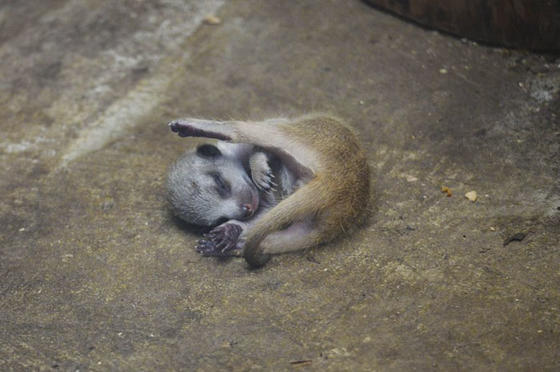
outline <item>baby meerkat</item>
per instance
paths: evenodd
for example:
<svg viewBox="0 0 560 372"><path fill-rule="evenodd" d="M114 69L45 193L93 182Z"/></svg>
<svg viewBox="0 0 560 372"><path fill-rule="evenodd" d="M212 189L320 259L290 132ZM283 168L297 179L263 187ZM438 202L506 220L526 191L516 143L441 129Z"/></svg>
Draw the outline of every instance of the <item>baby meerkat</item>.
<svg viewBox="0 0 560 372"><path fill-rule="evenodd" d="M276 200L291 194L300 181L272 154L268 154L254 145L230 143L219 141L214 144L202 144L193 151L183 154L170 168L167 179L168 199L176 215L188 223L205 227L215 227L209 234L205 234L204 239L200 240L196 248L198 252L206 256L233 256L240 255L243 241L239 235L251 225L263 212L276 204Z"/></svg>
<svg viewBox="0 0 560 372"><path fill-rule="evenodd" d="M205 137L219 140L216 145L206 144L181 158L172 166L168 178L168 196L176 214L187 222L207 226L216 226L198 243L197 250L205 255L242 255L251 267L260 267L270 259L270 255L300 250L327 242L362 222L369 203L369 171L365 154L353 132L339 120L325 115L311 115L293 119L276 119L259 122L243 121L213 121L187 118L171 121L168 126L182 137Z"/></svg>

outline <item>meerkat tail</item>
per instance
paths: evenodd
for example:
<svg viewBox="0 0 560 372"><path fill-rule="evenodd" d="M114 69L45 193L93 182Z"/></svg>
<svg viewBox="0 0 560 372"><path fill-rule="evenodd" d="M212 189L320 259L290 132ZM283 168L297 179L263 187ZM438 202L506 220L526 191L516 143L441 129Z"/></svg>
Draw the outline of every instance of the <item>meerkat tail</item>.
<svg viewBox="0 0 560 372"><path fill-rule="evenodd" d="M233 126L223 122L192 118L185 118L171 121L168 125L170 129L181 137L200 137L213 138L225 141L232 141L236 137Z"/></svg>
<svg viewBox="0 0 560 372"><path fill-rule="evenodd" d="M314 179L283 200L272 209L267 212L248 230L243 255L249 265L254 268L262 266L270 259L270 255L264 252L261 243L268 235L276 231L285 229L293 223L301 221L305 219L312 218L321 211L324 202L320 197L325 194L321 189L322 185L318 177ZM293 250L287 247L285 251Z"/></svg>
<svg viewBox="0 0 560 372"><path fill-rule="evenodd" d="M262 122L251 122L231 121L227 122L190 118L172 120L168 125L170 129L181 137L201 137L212 138L224 141L236 143L249 143L260 147L278 156L286 166L299 174L304 178L310 178L313 174L314 163L310 160L314 158L313 153L298 141L294 140L291 135L285 133L279 127L286 122L286 119L279 119Z"/></svg>

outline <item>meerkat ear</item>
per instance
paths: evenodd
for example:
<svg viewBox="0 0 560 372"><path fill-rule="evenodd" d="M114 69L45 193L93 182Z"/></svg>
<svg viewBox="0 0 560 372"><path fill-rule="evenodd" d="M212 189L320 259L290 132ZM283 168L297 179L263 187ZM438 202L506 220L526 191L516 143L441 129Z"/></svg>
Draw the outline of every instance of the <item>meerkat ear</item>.
<svg viewBox="0 0 560 372"><path fill-rule="evenodd" d="M204 145L200 145L197 149L197 154L200 156L208 158L214 158L220 156L221 156L221 151L215 146L211 144L202 144Z"/></svg>

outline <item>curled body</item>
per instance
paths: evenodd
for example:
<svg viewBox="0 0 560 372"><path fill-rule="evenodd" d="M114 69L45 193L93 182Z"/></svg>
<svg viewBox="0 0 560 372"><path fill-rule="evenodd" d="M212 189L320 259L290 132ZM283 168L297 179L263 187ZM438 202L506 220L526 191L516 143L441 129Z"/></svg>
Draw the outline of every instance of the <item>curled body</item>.
<svg viewBox="0 0 560 372"><path fill-rule="evenodd" d="M242 255L252 268L262 266L268 261L271 255L304 249L324 243L360 224L366 214L369 202L369 171L365 154L353 132L341 120L325 115L311 115L293 119L275 119L258 122L244 121L213 121L187 118L173 121L168 126L182 137L205 137L220 140L214 145L206 144L198 147L196 152L185 155L172 166L168 178L169 199L177 215L190 223L216 227L198 243L197 250L206 255Z"/></svg>

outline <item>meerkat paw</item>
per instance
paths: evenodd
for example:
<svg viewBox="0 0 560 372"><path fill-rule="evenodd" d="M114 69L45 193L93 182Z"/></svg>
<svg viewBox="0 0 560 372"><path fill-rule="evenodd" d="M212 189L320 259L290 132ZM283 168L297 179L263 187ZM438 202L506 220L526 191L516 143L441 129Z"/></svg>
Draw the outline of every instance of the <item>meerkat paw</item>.
<svg viewBox="0 0 560 372"><path fill-rule="evenodd" d="M268 158L266 154L261 152L256 152L258 153L253 154L249 160L251 173L251 177L257 188L261 190L266 192L270 192L274 190L277 186L274 180L274 175L271 168L268 163Z"/></svg>
<svg viewBox="0 0 560 372"><path fill-rule="evenodd" d="M242 227L234 223L225 223L218 226L203 236L203 238L198 243L196 247L197 252L204 256L226 257L231 256L239 256L241 255L238 242L243 229Z"/></svg>

